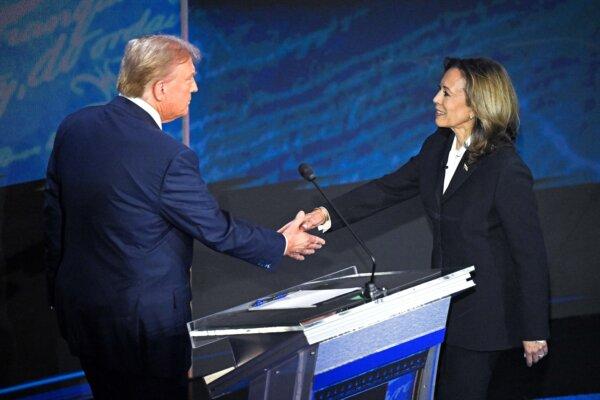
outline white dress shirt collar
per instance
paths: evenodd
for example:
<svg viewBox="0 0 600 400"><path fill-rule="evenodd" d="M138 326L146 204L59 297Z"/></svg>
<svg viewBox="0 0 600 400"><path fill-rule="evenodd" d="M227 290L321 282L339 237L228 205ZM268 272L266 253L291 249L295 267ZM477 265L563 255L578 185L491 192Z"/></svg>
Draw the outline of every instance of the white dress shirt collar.
<svg viewBox="0 0 600 400"><path fill-rule="evenodd" d="M443 192L444 194L448 187L457 168L467 148L471 142L471 136L469 136L463 145L458 149L456 149L457 143L457 139L455 134L448 156L448 159L446 165L444 180Z"/></svg>
<svg viewBox="0 0 600 400"><path fill-rule="evenodd" d="M121 96L126 98L134 103L140 107L150 115L156 123L162 131L162 122L159 114L157 110L144 100L142 98L136 97L134 98L125 96L121 94Z"/></svg>

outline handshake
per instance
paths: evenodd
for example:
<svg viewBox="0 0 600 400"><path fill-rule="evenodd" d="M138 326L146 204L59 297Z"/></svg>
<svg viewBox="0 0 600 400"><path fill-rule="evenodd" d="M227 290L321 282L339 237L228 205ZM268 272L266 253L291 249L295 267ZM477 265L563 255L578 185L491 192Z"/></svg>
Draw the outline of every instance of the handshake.
<svg viewBox="0 0 600 400"><path fill-rule="evenodd" d="M296 260L302 261L307 256L313 254L325 244L325 240L317 236L306 233L326 221L328 217L324 212L322 208L318 208L313 211L306 214L302 211L298 212L294 220L289 222L277 231L285 236L287 243L285 255Z"/></svg>

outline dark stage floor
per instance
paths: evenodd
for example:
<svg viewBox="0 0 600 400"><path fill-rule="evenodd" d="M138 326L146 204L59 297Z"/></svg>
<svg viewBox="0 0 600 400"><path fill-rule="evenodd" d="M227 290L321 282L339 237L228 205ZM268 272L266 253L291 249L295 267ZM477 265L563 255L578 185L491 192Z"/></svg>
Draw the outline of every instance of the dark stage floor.
<svg viewBox="0 0 600 400"><path fill-rule="evenodd" d="M552 321L551 329L550 353L544 360L532 368L527 368L522 358L522 350L518 349L506 352L500 361L493 377L490 400L522 399L600 400L600 315L593 315L566 318ZM75 372L70 379L52 382L51 377L45 384L37 385L33 382L19 390L7 392L10 388L0 388L0 398L7 398L36 400L47 399L91 399L89 388L81 374ZM202 397L199 383L190 382L190 398L198 399Z"/></svg>

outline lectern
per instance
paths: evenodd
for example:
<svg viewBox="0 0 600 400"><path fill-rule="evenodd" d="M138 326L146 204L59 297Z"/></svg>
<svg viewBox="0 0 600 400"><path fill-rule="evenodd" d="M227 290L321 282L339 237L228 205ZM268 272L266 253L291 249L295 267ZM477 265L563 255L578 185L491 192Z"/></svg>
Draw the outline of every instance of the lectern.
<svg viewBox="0 0 600 400"><path fill-rule="evenodd" d="M361 295L361 289L369 274L358 274L355 266L340 271L191 322L188 326L193 349L193 363L195 375L206 376L211 397L217 399L267 399L271 400L302 399L432 399L440 345L444 338L446 321L451 295L475 286L470 275L474 266L443 276L437 271L395 271L376 274L378 285L386 290L386 296L368 303Z"/></svg>

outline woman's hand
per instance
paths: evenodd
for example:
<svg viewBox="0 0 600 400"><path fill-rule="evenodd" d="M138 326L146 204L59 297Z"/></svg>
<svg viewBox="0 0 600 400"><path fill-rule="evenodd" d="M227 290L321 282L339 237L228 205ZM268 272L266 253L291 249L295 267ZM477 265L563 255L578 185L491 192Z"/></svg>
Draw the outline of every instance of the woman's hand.
<svg viewBox="0 0 600 400"><path fill-rule="evenodd" d="M530 367L534 364L538 362L544 357L548 354L548 343L544 340L535 340L533 341L523 341L524 355L528 367Z"/></svg>
<svg viewBox="0 0 600 400"><path fill-rule="evenodd" d="M311 213L306 214L303 222L301 228L306 231L309 231L324 223L328 216L324 213L322 208L315 208Z"/></svg>
<svg viewBox="0 0 600 400"><path fill-rule="evenodd" d="M286 246L285 255L296 260L300 261L304 260L306 256L313 254L325 244L324 239L307 233L301 228L301 224L305 221L305 214L303 211L299 211L294 219L279 229L278 232L284 235L286 239Z"/></svg>

